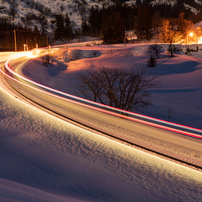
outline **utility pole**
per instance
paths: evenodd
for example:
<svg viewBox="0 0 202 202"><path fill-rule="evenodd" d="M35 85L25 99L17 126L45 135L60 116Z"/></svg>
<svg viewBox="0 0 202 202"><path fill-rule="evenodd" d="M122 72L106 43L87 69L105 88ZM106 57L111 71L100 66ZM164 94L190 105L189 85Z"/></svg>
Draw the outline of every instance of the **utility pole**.
<svg viewBox="0 0 202 202"><path fill-rule="evenodd" d="M49 42L48 38L46 38L47 46L48 47L49 46Z"/></svg>
<svg viewBox="0 0 202 202"><path fill-rule="evenodd" d="M126 47L126 26L125 28L125 34L124 41Z"/></svg>
<svg viewBox="0 0 202 202"><path fill-rule="evenodd" d="M36 35L35 38L35 47L37 43L36 42Z"/></svg>
<svg viewBox="0 0 202 202"><path fill-rule="evenodd" d="M16 34L16 30L14 28L14 38L15 48L15 52L17 52L17 45Z"/></svg>

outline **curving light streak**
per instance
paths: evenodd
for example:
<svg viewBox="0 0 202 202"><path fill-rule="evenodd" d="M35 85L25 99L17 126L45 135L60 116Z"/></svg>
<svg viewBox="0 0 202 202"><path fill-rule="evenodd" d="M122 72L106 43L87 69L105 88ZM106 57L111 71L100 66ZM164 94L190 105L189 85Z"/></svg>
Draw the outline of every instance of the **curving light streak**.
<svg viewBox="0 0 202 202"><path fill-rule="evenodd" d="M185 135L186 135L197 138L202 139L202 136L176 129L167 127L162 125L155 124L150 122L153 121L163 124L167 124L173 127L178 127L183 128L183 129L202 133L202 130L186 126L165 121L159 119L153 118L143 115L138 114L136 113L130 112L112 107L98 103L88 100L69 94L63 92L46 86L33 81L22 76L13 71L9 66L9 62L13 59L9 59L6 63L5 65L6 69L14 75L37 86L59 94L76 100L78 101L74 101L51 93L49 93L46 91L40 90L34 87L32 87L17 80L12 77L9 76L9 77L16 81L21 83L22 84L34 89L52 96L77 104L95 110L115 116L133 121L134 121L148 125L155 127L173 132L179 133ZM125 115L118 114L115 112L122 113L123 113L140 118L143 118L148 121L146 121L131 117L123 116ZM89 104L93 105L98 107L96 107L90 106ZM106 110L100 109L104 107ZM112 110L116 112L107 111ZM83 102L85 103L80 103ZM4 73L7 76L6 74Z"/></svg>
<svg viewBox="0 0 202 202"><path fill-rule="evenodd" d="M79 105L94 110L107 114L121 118L127 119L128 120L133 121L144 124L154 127L155 127L169 131L182 134L185 135L200 139L202 139L202 136L191 133L186 132L175 129L174 129L167 127L159 125L152 123L137 119L131 117L127 117L123 115L122 115L112 112L98 108L88 105L75 101L59 96L40 89L34 87L24 83L8 75L1 69L0 70L1 74L2 73L9 78L25 86L33 89L46 94L65 101L71 102L71 103Z"/></svg>

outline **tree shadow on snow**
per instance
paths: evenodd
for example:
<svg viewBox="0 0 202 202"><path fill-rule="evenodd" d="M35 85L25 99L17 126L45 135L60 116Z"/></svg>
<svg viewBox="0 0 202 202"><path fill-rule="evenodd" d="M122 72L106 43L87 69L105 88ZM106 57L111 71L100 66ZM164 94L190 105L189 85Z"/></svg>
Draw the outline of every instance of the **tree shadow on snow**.
<svg viewBox="0 0 202 202"><path fill-rule="evenodd" d="M58 73L67 69L67 65L62 63L63 62L58 61L56 62L53 63L55 64L49 64L48 68L47 69L48 72L51 77L54 77L58 75Z"/></svg>
<svg viewBox="0 0 202 202"><path fill-rule="evenodd" d="M159 66L158 70L157 68L155 72L156 73L160 75L168 75L177 74L190 73L196 71L197 69L196 67L200 64L199 62L191 61L186 61L188 62L184 62L177 64L164 64L163 66Z"/></svg>

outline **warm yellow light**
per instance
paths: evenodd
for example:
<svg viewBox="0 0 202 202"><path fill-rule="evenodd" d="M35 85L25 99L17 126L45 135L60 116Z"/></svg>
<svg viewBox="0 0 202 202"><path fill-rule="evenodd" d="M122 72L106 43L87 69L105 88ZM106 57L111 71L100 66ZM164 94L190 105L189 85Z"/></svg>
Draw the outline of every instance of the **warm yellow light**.
<svg viewBox="0 0 202 202"><path fill-rule="evenodd" d="M202 37L199 37L198 40L198 44L202 44Z"/></svg>
<svg viewBox="0 0 202 202"><path fill-rule="evenodd" d="M25 51L24 54L24 56L27 56L29 58L34 58L39 56L37 54L33 54L35 53L31 51Z"/></svg>
<svg viewBox="0 0 202 202"><path fill-rule="evenodd" d="M194 35L192 31L189 35L192 37Z"/></svg>

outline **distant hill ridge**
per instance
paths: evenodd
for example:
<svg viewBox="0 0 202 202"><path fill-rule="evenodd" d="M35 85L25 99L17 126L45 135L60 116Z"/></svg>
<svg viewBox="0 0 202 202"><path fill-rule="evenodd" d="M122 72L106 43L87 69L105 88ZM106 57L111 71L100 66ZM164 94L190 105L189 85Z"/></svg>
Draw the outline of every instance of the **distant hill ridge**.
<svg viewBox="0 0 202 202"><path fill-rule="evenodd" d="M0 17L6 17L13 21L15 24L20 23L28 27L33 28L37 25L38 29L45 29L50 32L52 31L54 27L53 22L55 14L61 14L65 15L67 13L70 18L72 24L74 28L80 28L81 26L82 18L86 17L87 19L91 7L100 7L98 8L106 7L117 4L121 4L134 5L138 6L140 4L149 4L155 7L164 6L164 12L171 12L170 10L175 8L178 12L183 11L191 12L197 14L202 6L202 0L0 0Z"/></svg>

